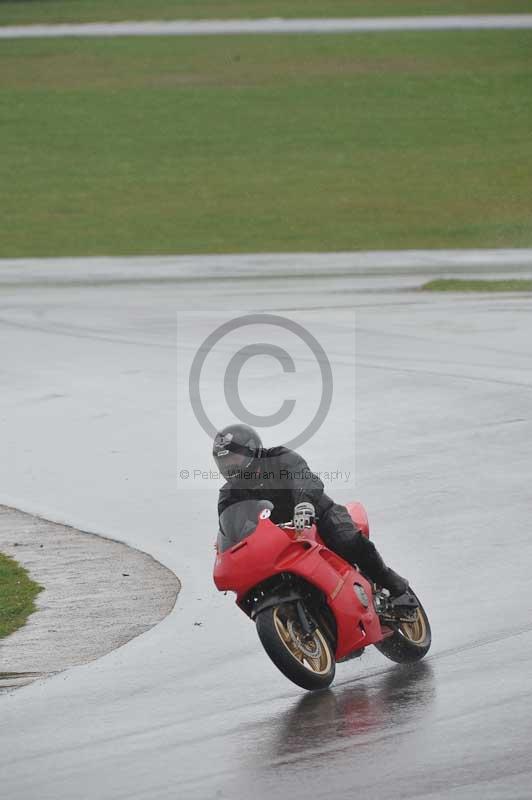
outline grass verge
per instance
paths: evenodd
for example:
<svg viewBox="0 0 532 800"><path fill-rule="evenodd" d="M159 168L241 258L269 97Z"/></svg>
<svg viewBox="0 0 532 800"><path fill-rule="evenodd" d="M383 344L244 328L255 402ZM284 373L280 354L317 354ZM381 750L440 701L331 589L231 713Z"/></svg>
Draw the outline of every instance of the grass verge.
<svg viewBox="0 0 532 800"><path fill-rule="evenodd" d="M2 223L0 257L163 253L312 251L420 248L523 247L532 246L532 195L528 165L532 158L532 31L449 32L360 35L94 39L4 41L0 53L0 216Z"/></svg>
<svg viewBox="0 0 532 800"><path fill-rule="evenodd" d="M31 580L26 570L14 560L0 552L0 638L5 637L25 624L27 617L36 610L34 600L37 595L43 588Z"/></svg>
<svg viewBox="0 0 532 800"><path fill-rule="evenodd" d="M206 19L280 17L290 18L305 17L337 17L459 14L526 13L532 10L530 0L330 0L326 3L321 0L220 0L149 0L61 0L3 0L0 4L0 25L18 24L161 19Z"/></svg>
<svg viewBox="0 0 532 800"><path fill-rule="evenodd" d="M469 280L463 279L437 279L426 283L420 288L425 291L444 292L514 292L519 291L532 292L532 280L522 279L511 279L507 280L503 279L491 280L473 279Z"/></svg>

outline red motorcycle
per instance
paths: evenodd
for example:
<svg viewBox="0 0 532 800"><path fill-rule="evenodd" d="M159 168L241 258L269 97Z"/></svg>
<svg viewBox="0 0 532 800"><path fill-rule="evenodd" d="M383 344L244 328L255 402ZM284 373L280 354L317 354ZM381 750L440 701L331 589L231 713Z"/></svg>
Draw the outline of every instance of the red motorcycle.
<svg viewBox="0 0 532 800"><path fill-rule="evenodd" d="M419 600L411 589L400 607L395 607L388 591L373 584L356 568L325 546L312 522L304 531L297 531L291 523L275 524L270 520L273 503L265 500L245 500L229 506L221 515L213 580L219 591L235 591L237 605L255 622L260 640L270 658L286 677L305 689L316 690L328 687L334 679L336 663L361 656L366 647L373 644L388 658L398 663L415 662L424 657L430 648L431 632L429 621ZM369 525L364 507L359 503L351 503L346 506L357 528L369 537Z"/></svg>

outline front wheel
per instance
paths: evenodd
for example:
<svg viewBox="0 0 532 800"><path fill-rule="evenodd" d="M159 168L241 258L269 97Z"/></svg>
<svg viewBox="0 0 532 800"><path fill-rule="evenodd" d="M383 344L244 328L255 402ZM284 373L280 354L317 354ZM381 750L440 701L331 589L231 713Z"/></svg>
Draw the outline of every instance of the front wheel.
<svg viewBox="0 0 532 800"><path fill-rule="evenodd" d="M258 614L256 621L258 635L266 652L273 662L284 675L296 684L307 690L325 689L332 683L335 673L335 656L330 644L318 627L310 636L305 636L292 604L286 604L268 608Z"/></svg>
<svg viewBox="0 0 532 800"><path fill-rule="evenodd" d="M411 591L419 604L415 619L411 621L392 623L386 621L386 625L393 628L394 632L391 636L375 644L376 648L389 659L397 663L411 663L421 660L429 651L431 644L431 629L427 615L416 595Z"/></svg>

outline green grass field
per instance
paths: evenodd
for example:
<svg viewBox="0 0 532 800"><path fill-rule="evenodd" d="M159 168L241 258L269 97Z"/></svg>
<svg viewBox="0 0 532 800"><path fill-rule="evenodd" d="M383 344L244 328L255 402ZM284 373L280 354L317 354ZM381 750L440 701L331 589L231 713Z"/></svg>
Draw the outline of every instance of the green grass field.
<svg viewBox="0 0 532 800"><path fill-rule="evenodd" d="M515 247L532 245L532 196L530 174L532 159L532 30L361 35L35 40L3 42L0 51L0 180L1 256L338 250L431 247Z"/></svg>
<svg viewBox="0 0 532 800"><path fill-rule="evenodd" d="M0 553L0 638L4 637L13 632L18 628L25 624L27 617L36 610L34 600L42 588L30 579L26 570L12 559Z"/></svg>
<svg viewBox="0 0 532 800"><path fill-rule="evenodd" d="M157 19L239 18L282 17L311 17L407 15L497 13L521 13L532 12L532 0L327 0L290 0L205 0L134 0L18 0L5 2L0 1L0 24L25 24L47 22L73 22Z"/></svg>
<svg viewBox="0 0 532 800"><path fill-rule="evenodd" d="M532 280L526 279L498 279L492 280L472 279L468 280L464 279L437 279L424 284L421 289L426 291L447 292L514 292L519 291L532 292Z"/></svg>

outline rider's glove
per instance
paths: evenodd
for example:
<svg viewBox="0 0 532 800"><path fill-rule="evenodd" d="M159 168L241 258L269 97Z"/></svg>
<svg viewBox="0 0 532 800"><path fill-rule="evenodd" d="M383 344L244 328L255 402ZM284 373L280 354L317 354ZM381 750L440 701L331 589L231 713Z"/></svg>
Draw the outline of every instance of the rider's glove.
<svg viewBox="0 0 532 800"><path fill-rule="evenodd" d="M315 516L315 510L313 505L308 502L301 502L294 507L293 521L294 529L298 531L302 531L311 525Z"/></svg>

